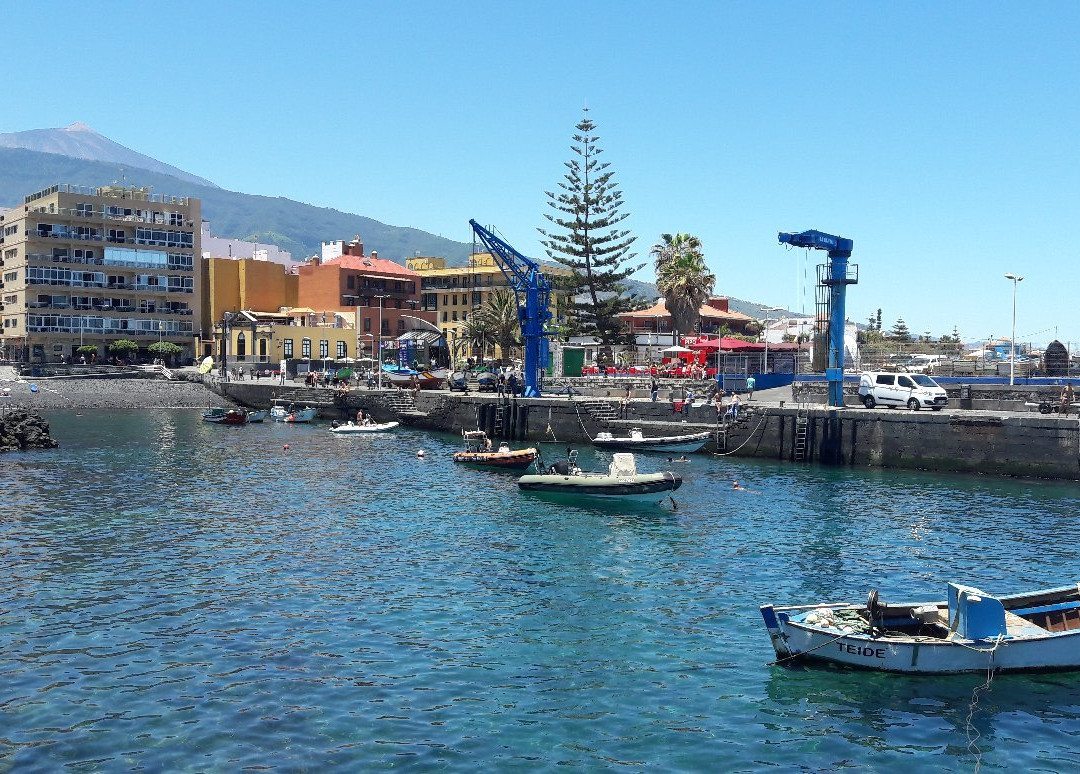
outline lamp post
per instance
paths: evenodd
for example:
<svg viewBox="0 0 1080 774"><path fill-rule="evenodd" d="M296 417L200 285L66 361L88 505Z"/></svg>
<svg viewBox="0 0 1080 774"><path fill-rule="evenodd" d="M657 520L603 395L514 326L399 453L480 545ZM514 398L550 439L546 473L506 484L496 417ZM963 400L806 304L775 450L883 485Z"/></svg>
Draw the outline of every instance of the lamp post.
<svg viewBox="0 0 1080 774"><path fill-rule="evenodd" d="M373 297L379 299L379 320L378 337L377 370L378 389L382 389L382 339L383 317L383 311L385 299L390 295L376 295Z"/></svg>
<svg viewBox="0 0 1080 774"><path fill-rule="evenodd" d="M768 363L768 346L769 342L768 333L768 324L772 319L767 315L773 311L779 311L783 309L782 307L769 307L762 310L766 313L766 315L763 320L763 331L765 342L763 373L767 374L769 372Z"/></svg>
<svg viewBox="0 0 1080 774"><path fill-rule="evenodd" d="M1016 326L1016 310L1017 284L1025 278L1011 273L1007 273L1003 276L1007 279L1012 280L1014 285L1013 292L1012 317L1011 351L1010 364L1010 386L1014 385L1016 346L1015 336Z"/></svg>

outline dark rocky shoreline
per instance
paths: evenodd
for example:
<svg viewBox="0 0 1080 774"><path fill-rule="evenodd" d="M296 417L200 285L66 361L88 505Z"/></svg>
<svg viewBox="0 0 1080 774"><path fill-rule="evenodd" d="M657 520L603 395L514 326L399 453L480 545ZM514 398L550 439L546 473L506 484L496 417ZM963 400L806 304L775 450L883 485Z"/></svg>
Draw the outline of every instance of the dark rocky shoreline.
<svg viewBox="0 0 1080 774"><path fill-rule="evenodd" d="M149 379L58 378L17 381L4 381L2 386L10 389L10 397L4 398L4 402L14 407L38 410L67 409L137 409L160 408L205 408L209 406L231 407L234 403L205 387L200 381Z"/></svg>
<svg viewBox="0 0 1080 774"><path fill-rule="evenodd" d="M36 410L14 409L0 413L0 452L58 448L59 444L51 437L48 424Z"/></svg>

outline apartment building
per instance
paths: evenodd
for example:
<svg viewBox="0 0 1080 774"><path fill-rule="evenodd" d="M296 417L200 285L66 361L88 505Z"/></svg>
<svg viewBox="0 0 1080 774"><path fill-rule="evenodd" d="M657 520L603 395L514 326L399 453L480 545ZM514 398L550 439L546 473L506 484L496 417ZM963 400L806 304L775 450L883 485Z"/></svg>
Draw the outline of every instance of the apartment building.
<svg viewBox="0 0 1080 774"><path fill-rule="evenodd" d="M109 343L128 338L144 348L163 340L183 347L182 359L194 358L200 336L202 268L200 248L200 200L152 193L144 188L109 186L94 188L58 185L25 196L23 205L0 215L0 345L6 358L23 362L45 363L79 360L78 347L94 345L98 359L107 358Z"/></svg>
<svg viewBox="0 0 1080 774"><path fill-rule="evenodd" d="M450 343L460 337L461 331L470 314L484 305L495 290L502 289L513 293L509 282L490 253L483 252L471 255L466 265L461 267L447 267L445 258L423 257L408 259L405 265L420 276L420 307L423 311L435 313L437 325ZM552 327L556 328L563 323L562 310L565 304L565 295L553 290L551 297ZM543 273L549 277L568 274L570 269L560 266L543 266Z"/></svg>

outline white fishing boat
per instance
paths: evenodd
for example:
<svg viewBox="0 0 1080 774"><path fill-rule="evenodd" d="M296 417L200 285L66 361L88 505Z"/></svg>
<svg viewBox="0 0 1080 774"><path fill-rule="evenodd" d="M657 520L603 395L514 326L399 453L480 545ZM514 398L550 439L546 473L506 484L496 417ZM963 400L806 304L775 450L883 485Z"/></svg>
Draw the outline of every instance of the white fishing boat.
<svg viewBox="0 0 1080 774"><path fill-rule="evenodd" d="M609 432L600 432L593 440L593 444L601 448L640 451L678 452L685 453L698 451L709 441L710 431L664 436L646 437L640 428L632 428L627 436L616 436Z"/></svg>
<svg viewBox="0 0 1080 774"><path fill-rule="evenodd" d="M426 369L418 370L392 365L384 365L382 376L384 383L405 389L414 387L427 390L438 389L443 386L449 374L448 369Z"/></svg>
<svg viewBox="0 0 1080 774"><path fill-rule="evenodd" d="M247 421L250 423L259 423L263 422L267 414L267 410L253 410L248 412L248 417Z"/></svg>
<svg viewBox="0 0 1080 774"><path fill-rule="evenodd" d="M330 428L332 433L345 435L352 434L378 433L387 431L392 429L398 427L400 423L396 421L382 423L368 422L358 424L350 421L344 424L336 424Z"/></svg>
<svg viewBox="0 0 1080 774"><path fill-rule="evenodd" d="M275 403L270 410L269 415L272 420L277 422L296 423L304 423L313 421L316 417L317 412L317 408L311 407L298 407L292 404Z"/></svg>
<svg viewBox="0 0 1080 774"><path fill-rule="evenodd" d="M571 450L566 460L560 460L541 473L524 475L519 480L519 488L525 491L567 494L573 496L587 495L609 497L651 497L678 489L682 482L681 477L672 472L641 473L637 472L634 454L616 452L607 472L584 472L576 464L577 453ZM538 465L543 469L542 463L538 460Z"/></svg>
<svg viewBox="0 0 1080 774"><path fill-rule="evenodd" d="M865 604L763 605L760 610L779 661L814 660L885 671L921 674L1003 671L1080 669L1080 589L1077 585L1005 596L993 596L970 586L948 583L946 601L895 604L882 602L874 590Z"/></svg>

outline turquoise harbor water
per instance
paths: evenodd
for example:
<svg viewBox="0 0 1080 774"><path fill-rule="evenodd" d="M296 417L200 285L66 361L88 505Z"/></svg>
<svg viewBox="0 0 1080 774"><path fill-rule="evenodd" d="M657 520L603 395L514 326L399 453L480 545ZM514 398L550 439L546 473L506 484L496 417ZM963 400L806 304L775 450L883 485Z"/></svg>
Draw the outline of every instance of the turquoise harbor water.
<svg viewBox="0 0 1080 774"><path fill-rule="evenodd" d="M593 501L559 502L519 494L514 476L464 469L449 461L458 439L409 431L370 437L334 437L325 426L204 426L197 411L50 413L60 450L0 457L0 770L43 771L306 769L511 770L646 768L661 771L818 770L971 770L979 749L984 770L1075 770L1080 767L1080 673L996 677L967 723L972 693L985 677L916 678L818 668L777 668L757 610L760 603L861 599L875 586L885 599L941 597L950 578L1002 592L1080 581L1076 544L1077 488L1067 484L823 468L706 457L678 466L685 479L676 510ZM668 467L660 455L638 458L642 468ZM751 492L731 492L735 477Z"/></svg>

